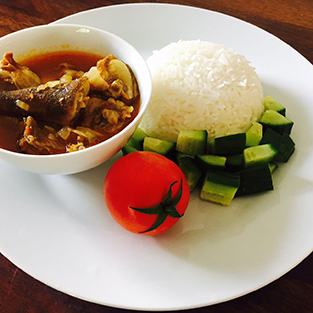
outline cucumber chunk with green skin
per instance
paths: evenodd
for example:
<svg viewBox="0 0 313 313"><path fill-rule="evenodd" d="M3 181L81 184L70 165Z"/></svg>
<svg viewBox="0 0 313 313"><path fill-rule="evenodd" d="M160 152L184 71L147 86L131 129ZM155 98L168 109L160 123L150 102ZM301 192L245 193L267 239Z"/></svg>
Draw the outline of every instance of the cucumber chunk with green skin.
<svg viewBox="0 0 313 313"><path fill-rule="evenodd" d="M210 141L209 141L207 145L207 154L217 155L216 154L215 145L215 141L214 139Z"/></svg>
<svg viewBox="0 0 313 313"><path fill-rule="evenodd" d="M264 98L264 106L265 110L272 110L276 111L281 114L285 116L286 116L286 108L271 96L268 96Z"/></svg>
<svg viewBox="0 0 313 313"><path fill-rule="evenodd" d="M130 145L126 144L122 149L122 152L124 156L131 153L140 151L142 151L135 148Z"/></svg>
<svg viewBox="0 0 313 313"><path fill-rule="evenodd" d="M235 172L240 170L244 168L244 159L243 154L239 154L239 155L228 156L226 162L225 170L231 172Z"/></svg>
<svg viewBox="0 0 313 313"><path fill-rule="evenodd" d="M143 150L145 151L149 151L157 153L162 155L165 156L169 154L169 152L175 148L175 143L164 140L159 139L151 137L145 137L143 143Z"/></svg>
<svg viewBox="0 0 313 313"><path fill-rule="evenodd" d="M272 174L278 167L278 164L277 163L271 162L270 164L269 162L269 167Z"/></svg>
<svg viewBox="0 0 313 313"><path fill-rule="evenodd" d="M270 128L275 131L282 135L284 133L290 134L294 123L286 117L276 111L272 110L268 110L266 111L265 111L260 120L259 123L263 125L264 129L264 131L268 128Z"/></svg>
<svg viewBox="0 0 313 313"><path fill-rule="evenodd" d="M273 145L269 144L265 144L257 146L251 147L246 148L243 152L244 161L245 167L249 167L259 165L259 164L270 163L274 158L277 154L277 150L276 149Z"/></svg>
<svg viewBox="0 0 313 313"><path fill-rule="evenodd" d="M184 174L186 178L189 188L190 192L192 192L195 188L199 181L202 175L202 171L201 170L197 165L193 158L187 157L180 157L179 160L178 165Z"/></svg>
<svg viewBox="0 0 313 313"><path fill-rule="evenodd" d="M263 164L243 170L237 173L240 175L240 186L236 193L236 197L239 196L249 195L263 192L272 190L274 189L273 185L272 176L272 167L270 167L269 163L265 163L267 164Z"/></svg>
<svg viewBox="0 0 313 313"><path fill-rule="evenodd" d="M205 130L185 130L179 132L176 145L176 150L183 153L191 155L201 154L205 154L206 150L207 142L207 131Z"/></svg>
<svg viewBox="0 0 313 313"><path fill-rule="evenodd" d="M212 172L208 171L205 177L203 185L200 194L200 199L220 204L225 206L230 204L236 193L240 185L240 177L239 175L223 172Z"/></svg>
<svg viewBox="0 0 313 313"><path fill-rule="evenodd" d="M251 127L247 130L246 135L246 146L250 147L251 146L257 146L260 142L262 140L263 132L263 128L262 124L258 123L259 122L254 122Z"/></svg>
<svg viewBox="0 0 313 313"><path fill-rule="evenodd" d="M133 135L132 134L132 138L140 142L143 142L144 138L148 136L147 135L140 127L137 127Z"/></svg>
<svg viewBox="0 0 313 313"><path fill-rule="evenodd" d="M246 146L246 133L236 133L238 134L226 135L228 136L217 137L212 141L211 141L209 145L211 150L213 154L223 156L225 156L241 154Z"/></svg>
<svg viewBox="0 0 313 313"><path fill-rule="evenodd" d="M175 153L175 157L174 160L176 164L180 164L179 163L180 158L188 157L193 159L194 157L194 156L180 152L176 151Z"/></svg>
<svg viewBox="0 0 313 313"><path fill-rule="evenodd" d="M126 145L129 145L137 149L138 150L143 150L143 142L145 137L146 139L147 135L147 134L138 127L135 131L130 139Z"/></svg>
<svg viewBox="0 0 313 313"><path fill-rule="evenodd" d="M266 144L268 143L273 145L276 149L277 150L277 154L274 159L275 161L282 162L287 162L295 150L295 144L291 137L286 132L281 135L269 128L265 131L265 132L263 137L261 143Z"/></svg>
<svg viewBox="0 0 313 313"><path fill-rule="evenodd" d="M274 160L276 161L283 162L287 162L295 150L295 143L292 139L288 134L284 133L282 136L279 146L276 148L278 152L278 153Z"/></svg>
<svg viewBox="0 0 313 313"><path fill-rule="evenodd" d="M143 147L143 143L138 141L131 137L128 142L127 142L125 146L129 146L134 148L140 151L142 151Z"/></svg>
<svg viewBox="0 0 313 313"><path fill-rule="evenodd" d="M195 158L196 161L202 169L202 170L206 171L210 169L221 170L223 170L225 167L226 161L226 157L222 156L212 155L196 155Z"/></svg>

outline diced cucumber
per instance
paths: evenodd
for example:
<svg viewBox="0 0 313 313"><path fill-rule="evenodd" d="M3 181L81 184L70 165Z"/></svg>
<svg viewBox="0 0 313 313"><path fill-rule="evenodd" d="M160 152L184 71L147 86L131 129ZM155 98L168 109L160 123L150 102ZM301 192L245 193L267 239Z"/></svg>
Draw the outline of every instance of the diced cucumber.
<svg viewBox="0 0 313 313"><path fill-rule="evenodd" d="M142 151L143 147L143 143L141 143L137 141L131 137L128 142L127 142L125 146L129 146L134 148L135 149Z"/></svg>
<svg viewBox="0 0 313 313"><path fill-rule="evenodd" d="M223 170L225 166L226 162L226 157L214 155L196 155L195 158L196 161L204 171L206 171L210 169L221 170Z"/></svg>
<svg viewBox="0 0 313 313"><path fill-rule="evenodd" d="M226 162L226 167L225 167L227 171L232 172L238 171L242 169L243 169L244 165L244 159L243 154L239 154L239 155L228 156Z"/></svg>
<svg viewBox="0 0 313 313"><path fill-rule="evenodd" d="M295 144L290 135L294 123L285 116L286 110L281 104L270 96L264 98L264 112L259 122L253 122L252 126L244 133L233 134L216 138L208 142L208 134L206 130L185 130L180 132L176 143L147 136L139 127L122 150L124 155L142 150L156 152L174 161L179 166L186 178L191 193L197 186L201 186L200 199L224 205L229 205L234 197L259 193L274 189L273 185L272 174L278 166L276 162L287 162L290 157L295 150Z"/></svg>
<svg viewBox="0 0 313 313"><path fill-rule="evenodd" d="M263 164L243 170L239 172L240 178L240 186L235 196L240 196L253 194L271 190L273 190L272 172L272 168L270 168L269 163L265 163L267 164Z"/></svg>
<svg viewBox="0 0 313 313"><path fill-rule="evenodd" d="M278 166L277 163L271 162L270 164L269 162L269 167L272 174L275 170L276 170Z"/></svg>
<svg viewBox="0 0 313 313"><path fill-rule="evenodd" d="M264 106L265 110L272 110L276 111L281 114L285 116L286 114L286 108L271 96L268 96L264 98Z"/></svg>
<svg viewBox="0 0 313 313"><path fill-rule="evenodd" d="M243 151L246 145L246 133L236 133L238 134L234 134L215 138L213 141L211 141L209 145L211 153L215 154L216 155L225 156L241 154Z"/></svg>
<svg viewBox="0 0 313 313"><path fill-rule="evenodd" d="M240 176L234 174L223 172L212 172L208 171L205 178L200 194L200 198L203 200L209 201L220 204L225 205L229 205L234 197L240 185Z"/></svg>
<svg viewBox="0 0 313 313"><path fill-rule="evenodd" d="M271 144L275 146L275 147L278 146L281 139L281 135L275 131L269 128L268 127L264 133L263 137L260 143L261 144Z"/></svg>
<svg viewBox="0 0 313 313"><path fill-rule="evenodd" d="M143 142L144 138L148 136L147 135L140 127L137 127L132 137L134 138L132 139L136 139L135 140Z"/></svg>
<svg viewBox="0 0 313 313"><path fill-rule="evenodd" d="M162 155L165 156L172 150L175 148L175 143L164 140L159 139L151 137L145 137L143 143L143 150L146 151L151 151Z"/></svg>
<svg viewBox="0 0 313 313"><path fill-rule="evenodd" d="M187 157L181 157L179 158L179 162L178 164L185 176L189 187L190 192L192 192L196 186L202 175L202 171L201 170L197 165L193 158Z"/></svg>
<svg viewBox="0 0 313 313"><path fill-rule="evenodd" d="M272 110L268 110L266 111L265 111L260 120L259 123L263 125L264 129L264 131L268 128L272 129L280 134L281 134L285 133L290 134L294 123L286 117L276 111Z"/></svg>
<svg viewBox="0 0 313 313"><path fill-rule="evenodd" d="M205 154L206 150L207 140L207 131L205 130L185 130L180 132L178 136L176 146L176 150L183 153L191 155L201 154Z"/></svg>
<svg viewBox="0 0 313 313"><path fill-rule="evenodd" d="M215 141L214 139L210 141L209 141L207 145L207 154L211 154L216 155L215 146Z"/></svg>
<svg viewBox="0 0 313 313"><path fill-rule="evenodd" d="M246 148L243 152L244 160L245 167L249 167L258 165L260 164L269 163L273 160L277 153L277 151L273 145L269 144L264 144L258 146L250 147Z"/></svg>
<svg viewBox="0 0 313 313"><path fill-rule="evenodd" d="M140 151L142 151L135 148L130 145L126 144L122 149L122 152L124 156L131 153Z"/></svg>
<svg viewBox="0 0 313 313"><path fill-rule="evenodd" d="M291 137L286 133L284 133L281 135L269 128L265 131L263 138L261 142L265 144L271 144L275 147L277 151L277 155L275 156L274 160L280 162L287 162L295 150L295 144Z"/></svg>
<svg viewBox="0 0 313 313"><path fill-rule="evenodd" d="M253 146L257 146L260 142L262 138L263 134L263 128L262 124L258 123L259 122L254 122L251 127L247 130L246 135L246 146L248 147Z"/></svg>
<svg viewBox="0 0 313 313"><path fill-rule="evenodd" d="M285 133L283 133L280 143L280 144L277 148L278 152L277 156L275 158L276 161L283 162L287 162L295 150L295 143L289 135Z"/></svg>
<svg viewBox="0 0 313 313"><path fill-rule="evenodd" d="M147 137L147 134L138 127L135 131L134 133L126 145L129 145L137 149L138 150L143 150L143 142L145 137Z"/></svg>
<svg viewBox="0 0 313 313"><path fill-rule="evenodd" d="M176 151L175 154L174 161L176 164L180 164L179 163L180 158L188 157L193 159L195 157L191 155L190 155L180 152Z"/></svg>

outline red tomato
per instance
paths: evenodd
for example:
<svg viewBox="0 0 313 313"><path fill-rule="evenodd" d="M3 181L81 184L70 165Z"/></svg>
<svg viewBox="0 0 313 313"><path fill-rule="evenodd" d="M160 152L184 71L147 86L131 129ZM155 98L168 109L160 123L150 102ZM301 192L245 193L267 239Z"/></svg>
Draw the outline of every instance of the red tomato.
<svg viewBox="0 0 313 313"><path fill-rule="evenodd" d="M129 154L116 161L109 170L105 179L104 186L104 198L110 213L116 222L130 232L147 235L155 235L163 233L174 225L184 213L188 205L190 194L188 185L185 177L183 173L175 163L163 156L152 152L141 152L143 151ZM147 214L148 211L153 214ZM167 205L163 204L167 201Z"/></svg>

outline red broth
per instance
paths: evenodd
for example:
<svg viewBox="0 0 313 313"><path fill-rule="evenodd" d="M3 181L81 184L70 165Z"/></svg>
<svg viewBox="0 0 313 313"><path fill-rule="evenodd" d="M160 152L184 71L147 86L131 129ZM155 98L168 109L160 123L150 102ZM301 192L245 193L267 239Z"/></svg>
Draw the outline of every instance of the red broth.
<svg viewBox="0 0 313 313"><path fill-rule="evenodd" d="M84 72L88 71L91 67L96 65L97 61L104 57L99 55L78 51L61 51L59 52L53 52L35 56L21 62L24 65L28 67L39 76L42 82L45 83L48 81L56 80L60 78L60 73L59 64L64 63L68 63L74 66L78 70L84 71Z"/></svg>
<svg viewBox="0 0 313 313"><path fill-rule="evenodd" d="M21 134L23 131L23 123L19 120L17 118L13 118L4 116L0 116L0 147L5 149L11 151L17 152L17 143L19 137L20 139Z"/></svg>

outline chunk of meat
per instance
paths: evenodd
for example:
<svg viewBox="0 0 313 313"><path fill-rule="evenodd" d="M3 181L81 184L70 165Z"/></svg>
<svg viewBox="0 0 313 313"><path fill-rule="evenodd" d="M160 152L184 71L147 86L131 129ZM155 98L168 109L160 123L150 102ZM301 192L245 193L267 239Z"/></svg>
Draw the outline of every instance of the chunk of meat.
<svg viewBox="0 0 313 313"><path fill-rule="evenodd" d="M61 153L65 152L64 142L58 135L54 128L46 126L40 128L34 119L29 115L24 121L25 126L22 138L19 141L19 146L21 151L25 153L38 154L52 154Z"/></svg>
<svg viewBox="0 0 313 313"><path fill-rule="evenodd" d="M79 126L76 128L72 128L68 126L63 127L57 131L55 128L46 125L41 128L34 119L30 115L26 118L24 118L24 130L21 138L18 142L19 148L20 151L27 154L39 154L37 155L57 154L67 152L72 152L79 151L102 141L104 135L89 128Z"/></svg>
<svg viewBox="0 0 313 313"><path fill-rule="evenodd" d="M82 150L88 147L98 143L104 140L104 135L98 132L86 127L79 126L75 128L72 128L68 126L64 126L58 131L58 135L64 140L66 147L66 151L68 152L72 152Z"/></svg>
<svg viewBox="0 0 313 313"><path fill-rule="evenodd" d="M0 63L0 89L5 90L9 90L20 89L39 86L40 82L40 79L36 73L32 72L29 68L18 63L14 60L12 52L7 52L3 57Z"/></svg>
<svg viewBox="0 0 313 313"><path fill-rule="evenodd" d="M59 63L60 75L60 82L63 83L70 83L72 80L81 78L85 73L85 72L78 70L76 70L74 66L68 63L61 63L60 65Z"/></svg>
<svg viewBox="0 0 313 313"><path fill-rule="evenodd" d="M71 125L72 121L76 118L81 109L85 107L88 99L87 95L88 95L90 85L88 80L85 76L65 84L61 84L57 81L48 83L44 85L40 85L36 88L30 88L8 91L0 91L0 114L8 116L23 117L31 116L36 120L44 123L62 126L67 125Z"/></svg>
<svg viewBox="0 0 313 313"><path fill-rule="evenodd" d="M107 101L99 97L91 97L88 102L87 106L84 112L84 115L82 123L83 126L88 127L92 129L100 129L112 134L119 130L123 127L125 120L131 118L134 107L126 105L124 102L110 98Z"/></svg>
<svg viewBox="0 0 313 313"><path fill-rule="evenodd" d="M110 55L98 61L96 66L90 68L90 70L85 74L89 79L91 87L91 90L96 91L104 92L108 97L119 98L123 98L126 100L130 100L134 98L138 95L138 87L136 79L132 71L129 66L122 61L118 59L111 55Z"/></svg>

